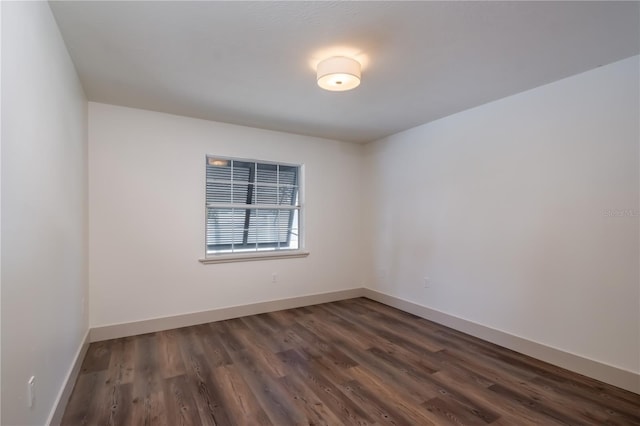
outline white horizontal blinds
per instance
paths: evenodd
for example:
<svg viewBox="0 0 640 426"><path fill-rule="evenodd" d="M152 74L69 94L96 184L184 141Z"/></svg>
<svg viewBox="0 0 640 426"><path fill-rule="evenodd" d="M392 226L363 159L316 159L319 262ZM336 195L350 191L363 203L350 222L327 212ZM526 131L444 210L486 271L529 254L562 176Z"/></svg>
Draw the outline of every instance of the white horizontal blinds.
<svg viewBox="0 0 640 426"><path fill-rule="evenodd" d="M246 199L247 187L233 185L234 181L232 161L228 160L219 160L208 158L206 172L206 198L207 208L206 241L208 251L213 247L223 247L231 249L235 244L242 244L242 233L237 231L244 226L244 215L241 210L232 208L234 201L244 203ZM243 178L243 173L237 169L235 177ZM227 207L212 208L213 205L227 205Z"/></svg>
<svg viewBox="0 0 640 426"><path fill-rule="evenodd" d="M286 205L299 206L299 167L279 165L278 182L278 203L282 206ZM287 224L287 243L290 248L299 248L298 244L299 228L299 208L297 209L288 211L288 214L285 219ZM280 217L282 220L282 209Z"/></svg>
<svg viewBox="0 0 640 426"><path fill-rule="evenodd" d="M271 163L251 162L240 160L224 160L207 157L207 233L206 237L207 251L212 253L242 251L289 249L298 248L299 220L298 206L299 186L299 166L281 165Z"/></svg>

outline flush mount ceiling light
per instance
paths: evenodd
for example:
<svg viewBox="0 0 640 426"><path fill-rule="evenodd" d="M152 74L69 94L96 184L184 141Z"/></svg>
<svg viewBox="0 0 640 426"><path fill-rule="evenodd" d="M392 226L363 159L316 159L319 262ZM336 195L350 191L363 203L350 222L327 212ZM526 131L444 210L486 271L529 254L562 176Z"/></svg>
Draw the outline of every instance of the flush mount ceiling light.
<svg viewBox="0 0 640 426"><path fill-rule="evenodd" d="M347 91L355 88L360 85L361 69L361 63L351 58L339 56L335 57L331 57L320 62L317 66L317 82L320 87L326 90L333 91Z"/></svg>

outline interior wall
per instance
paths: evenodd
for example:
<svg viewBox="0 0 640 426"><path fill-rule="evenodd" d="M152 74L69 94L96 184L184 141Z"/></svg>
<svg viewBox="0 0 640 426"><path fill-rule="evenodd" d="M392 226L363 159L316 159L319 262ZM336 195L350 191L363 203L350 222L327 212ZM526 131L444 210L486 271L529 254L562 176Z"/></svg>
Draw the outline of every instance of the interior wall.
<svg viewBox="0 0 640 426"><path fill-rule="evenodd" d="M372 266L372 289L561 350L633 372L640 372L639 220L639 60L636 56L426 124L369 144L366 151L366 174L369 178L368 209L372 214L369 225Z"/></svg>
<svg viewBox="0 0 640 426"><path fill-rule="evenodd" d="M1 347L2 337L2 328L1 324L2 316L2 301L1 297L2 291L1 273L2 269L1 263L2 259L1 250L2 245L0 242L0 393L1 393L2 364L2 352ZM1 188L2 178L1 180L2 172L1 162L2 157L1 152L2 154L2 110L1 106L2 102L0 102L0 241L2 233L1 225L2 221L1 219L2 203ZM2 7L0 4L0 80L1 82L2 68L1 64L2 62ZM2 399L0 394L0 424L2 420ZM2 86L0 83L0 100L2 97Z"/></svg>
<svg viewBox="0 0 640 426"><path fill-rule="evenodd" d="M1 385L2 417L0 421L3 425L37 425L46 423L88 329L86 310L87 290L87 179L86 166L87 102L82 88L47 2L2 2L2 134L1 175L2 215L1 255L2 271L1 329L2 371ZM27 402L27 380L35 375L35 403L31 409Z"/></svg>
<svg viewBox="0 0 640 426"><path fill-rule="evenodd" d="M89 103L90 307L92 327L192 313L226 307L362 287L364 258L361 242L361 201L363 147L354 144L232 125L98 103ZM205 158L206 154L300 164L304 164L304 207L306 248L311 254L305 258L285 259L202 265L198 260L204 257L204 230ZM277 283L272 283L272 274L277 274Z"/></svg>

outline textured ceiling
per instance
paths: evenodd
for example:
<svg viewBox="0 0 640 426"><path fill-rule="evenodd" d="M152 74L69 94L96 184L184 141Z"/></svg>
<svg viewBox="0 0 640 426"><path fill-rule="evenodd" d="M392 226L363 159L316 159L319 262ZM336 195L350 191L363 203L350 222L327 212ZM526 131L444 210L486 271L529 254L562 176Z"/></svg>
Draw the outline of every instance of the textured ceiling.
<svg viewBox="0 0 640 426"><path fill-rule="evenodd" d="M89 100L270 129L357 142L367 142L463 110L640 53L640 2L189 2L109 2L50 2ZM354 56L363 63L363 84L351 92L327 92L316 87L314 66L320 59L337 54Z"/></svg>

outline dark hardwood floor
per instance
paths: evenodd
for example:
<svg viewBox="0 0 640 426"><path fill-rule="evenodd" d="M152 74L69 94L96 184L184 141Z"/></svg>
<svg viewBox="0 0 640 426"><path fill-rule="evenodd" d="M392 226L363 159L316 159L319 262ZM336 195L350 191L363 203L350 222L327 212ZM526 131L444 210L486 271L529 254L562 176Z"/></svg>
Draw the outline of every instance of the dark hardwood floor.
<svg viewBox="0 0 640 426"><path fill-rule="evenodd" d="M63 419L63 425L341 425L389 424L402 425L640 425L640 396L545 363L363 298L271 313L91 344Z"/></svg>

